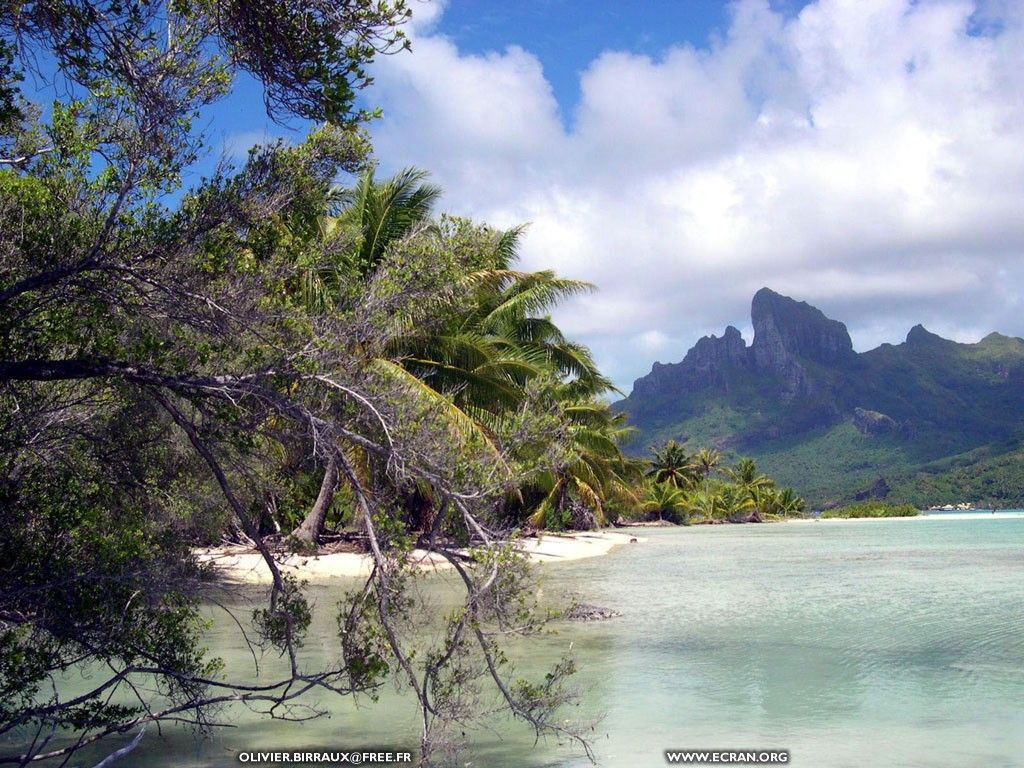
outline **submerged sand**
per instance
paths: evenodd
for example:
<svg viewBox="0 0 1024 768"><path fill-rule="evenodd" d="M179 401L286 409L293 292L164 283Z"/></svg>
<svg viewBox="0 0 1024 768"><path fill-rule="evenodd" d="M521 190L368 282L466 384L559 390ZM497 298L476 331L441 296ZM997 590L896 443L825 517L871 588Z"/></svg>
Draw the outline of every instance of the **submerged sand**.
<svg viewBox="0 0 1024 768"><path fill-rule="evenodd" d="M529 555L530 560L537 563L567 562L606 554L618 545L642 540L628 532L612 531L598 531L563 534L546 533L540 536L521 539L516 542L517 549ZM335 552L318 555L293 554L279 557L278 562L283 574L291 574L308 581L319 581L337 578L365 577L372 571L372 559L367 553ZM234 581L257 583L269 583L270 574L260 554L240 547L218 547L197 550L196 554L201 563L209 563L224 576ZM413 550L412 561L426 570L444 570L452 567L442 556L422 550Z"/></svg>
<svg viewBox="0 0 1024 768"><path fill-rule="evenodd" d="M822 523L853 522L908 521L930 520L935 521L996 520L1017 519L1024 516L1020 511L1012 510L998 510L994 512L990 511L969 511L949 513L934 513L922 512L916 516L829 518L812 517L808 518L791 518L786 520L787 523L803 524Z"/></svg>

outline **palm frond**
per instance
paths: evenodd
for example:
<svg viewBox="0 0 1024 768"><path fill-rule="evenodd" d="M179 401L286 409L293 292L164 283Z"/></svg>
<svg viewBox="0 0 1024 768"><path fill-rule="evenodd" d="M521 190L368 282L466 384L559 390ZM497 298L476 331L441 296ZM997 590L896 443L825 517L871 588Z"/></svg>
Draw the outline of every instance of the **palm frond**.
<svg viewBox="0 0 1024 768"><path fill-rule="evenodd" d="M391 360L377 358L372 361L373 368L383 375L412 389L428 404L437 408L444 414L453 428L454 435L466 442L475 441L487 449L506 472L512 472L492 434L488 433L479 422L466 414L449 398L429 386L422 380Z"/></svg>

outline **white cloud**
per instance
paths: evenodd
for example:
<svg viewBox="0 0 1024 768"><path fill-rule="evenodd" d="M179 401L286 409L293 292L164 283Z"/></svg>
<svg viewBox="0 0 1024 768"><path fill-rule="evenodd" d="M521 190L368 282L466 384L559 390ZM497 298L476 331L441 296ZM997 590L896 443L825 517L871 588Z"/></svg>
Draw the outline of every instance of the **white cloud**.
<svg viewBox="0 0 1024 768"><path fill-rule="evenodd" d="M376 148L389 167L413 164L432 170L446 190L446 208L500 225L531 221L522 252L526 267L552 266L564 274L595 281L603 291L564 308L558 320L593 346L598 358L623 385L647 371L654 356L679 360L695 339L731 323L744 328L752 292L764 284L811 302L849 324L857 348L900 339L916 321L959 338L974 338L989 329L1024 335L1019 308L1024 265L1024 13L1018 3L954 1L820 0L787 19L759 0L736 4L728 32L705 49L681 45L655 58L606 50L581 73L581 99L568 129L539 60L523 47L470 56L433 30L435 19L413 26L414 54L389 57L379 65L375 94L385 105L386 118L375 129Z"/></svg>

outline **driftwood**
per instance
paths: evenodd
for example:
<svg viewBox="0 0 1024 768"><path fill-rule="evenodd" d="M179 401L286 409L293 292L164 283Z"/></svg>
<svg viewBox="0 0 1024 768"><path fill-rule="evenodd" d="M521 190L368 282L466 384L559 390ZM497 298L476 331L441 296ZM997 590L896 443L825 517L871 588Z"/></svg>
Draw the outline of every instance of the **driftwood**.
<svg viewBox="0 0 1024 768"><path fill-rule="evenodd" d="M115 751L99 762L92 768L107 768L117 760L126 755L135 749L141 741L146 731L145 725L134 738L126 745Z"/></svg>

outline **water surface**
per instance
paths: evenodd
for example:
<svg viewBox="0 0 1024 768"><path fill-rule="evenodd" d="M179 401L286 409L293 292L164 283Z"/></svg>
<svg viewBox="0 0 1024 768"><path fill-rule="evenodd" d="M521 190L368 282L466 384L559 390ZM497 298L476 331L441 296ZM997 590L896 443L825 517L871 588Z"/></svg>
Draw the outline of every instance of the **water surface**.
<svg viewBox="0 0 1024 768"><path fill-rule="evenodd" d="M821 768L864 766L1007 768L1024 764L1024 517L1002 514L922 520L827 521L757 526L715 526L641 531L645 543L625 546L602 558L544 566L543 599L555 602L571 591L585 601L622 611L623 617L597 623L564 625L559 633L517 649L522 670L538 672L573 643L586 703L572 713L584 719L603 717L592 735L601 766L664 766L664 749L782 748L791 750L791 765ZM237 726L205 741L171 730L164 740L148 738L132 757L144 766L233 766L239 749L413 747L419 738L411 702L388 689L377 706L335 706L333 717L301 724L261 721L233 711ZM495 730L477 731L465 760L475 766L588 766L581 754L553 743L534 746L530 734L499 721ZM315 659L330 659L336 646L330 607L341 597L338 585L312 590L322 614L307 652ZM253 666L233 627L218 624L212 635L216 651L239 669Z"/></svg>

